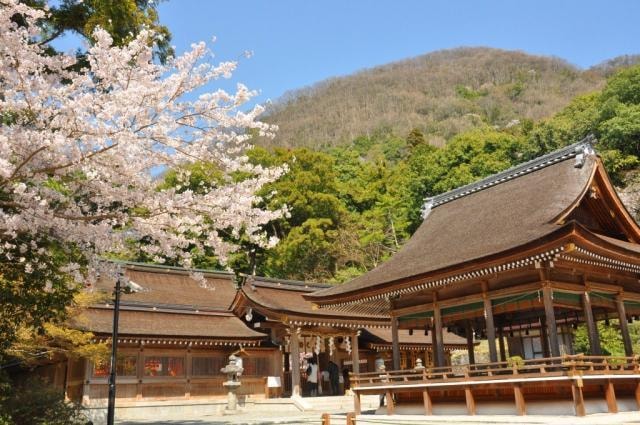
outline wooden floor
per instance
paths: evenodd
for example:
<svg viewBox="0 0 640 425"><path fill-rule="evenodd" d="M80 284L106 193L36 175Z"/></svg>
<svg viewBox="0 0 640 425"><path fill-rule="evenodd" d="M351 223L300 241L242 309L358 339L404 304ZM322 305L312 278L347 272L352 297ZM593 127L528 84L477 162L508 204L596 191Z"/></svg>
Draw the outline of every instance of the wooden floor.
<svg viewBox="0 0 640 425"><path fill-rule="evenodd" d="M439 403L464 401L469 416L477 414L476 403L489 400L513 402L518 415L527 415L527 401L556 400L572 400L575 415L582 416L586 414L585 399L605 399L608 413L618 412L617 397L633 397L640 408L640 365L636 357L617 357L576 355L511 362L503 362L410 370L359 374L351 376L351 387L355 395L355 410L358 414L361 409L359 399L362 394L384 394L387 405L387 414L393 415L396 404L422 402L425 415L433 415L433 406Z"/></svg>

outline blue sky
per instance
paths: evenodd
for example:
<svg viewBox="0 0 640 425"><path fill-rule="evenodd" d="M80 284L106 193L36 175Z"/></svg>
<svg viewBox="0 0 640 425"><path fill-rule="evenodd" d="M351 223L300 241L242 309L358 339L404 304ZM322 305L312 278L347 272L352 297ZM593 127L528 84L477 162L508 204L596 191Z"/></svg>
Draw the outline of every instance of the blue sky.
<svg viewBox="0 0 640 425"><path fill-rule="evenodd" d="M217 39L212 48L218 60L238 59L246 49L255 54L249 59L242 59L234 79L262 92L259 100L276 99L287 91L306 86L330 77L349 74L358 70L442 49L463 46L486 46L523 51L535 54L558 56L580 67L585 68L618 55L640 53L640 1L543 0L511 1L452 0L448 1L388 0L306 0L250 0L224 1L202 0L170 0L159 3L160 20L173 32L173 43L179 52L184 51L193 41Z"/></svg>

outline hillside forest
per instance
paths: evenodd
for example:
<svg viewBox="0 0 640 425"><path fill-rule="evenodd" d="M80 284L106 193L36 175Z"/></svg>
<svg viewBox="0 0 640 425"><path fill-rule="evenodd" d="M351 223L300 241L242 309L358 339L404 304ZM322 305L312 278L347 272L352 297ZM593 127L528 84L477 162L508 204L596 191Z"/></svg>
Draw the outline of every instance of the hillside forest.
<svg viewBox="0 0 640 425"><path fill-rule="evenodd" d="M268 224L266 231L280 240L272 249L262 249L240 240L242 248L231 258L230 267L237 271L287 279L336 283L344 282L375 267L401 248L421 222L421 210L424 199L477 180L576 141L592 133L599 140L596 147L630 211L637 216L640 209L637 199L636 180L640 166L640 65L614 72L599 89L576 97L551 117L539 120L521 119L500 127L485 119L473 128L457 133L438 146L434 146L420 129L415 128L404 134L398 134L384 127L371 134L356 137L347 144L316 149L301 147L291 149L256 146L249 153L252 162L266 166L287 164L289 172L262 190L263 207L275 209L287 205L287 217ZM180 189L197 191L221 183L212 164L198 164L190 168L190 185ZM222 267L211 253L193 251L197 266L205 268ZM162 185L175 185L176 170L166 174ZM133 257L143 262L149 258ZM462 101L467 95L459 92Z"/></svg>

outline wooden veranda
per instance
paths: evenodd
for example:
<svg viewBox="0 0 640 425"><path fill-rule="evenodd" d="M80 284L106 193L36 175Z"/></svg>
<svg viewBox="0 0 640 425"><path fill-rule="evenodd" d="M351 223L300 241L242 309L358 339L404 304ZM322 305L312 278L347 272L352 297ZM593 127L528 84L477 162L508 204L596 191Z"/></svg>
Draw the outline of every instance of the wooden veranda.
<svg viewBox="0 0 640 425"><path fill-rule="evenodd" d="M624 357L570 355L558 357L524 360L516 362L500 362L472 365L419 368L421 369L351 374L351 382L356 414L360 414L360 396L368 394L385 394L387 414L393 415L396 402L422 401L425 415L432 415L434 403L464 400L469 415L476 415L476 401L486 399L512 399L518 415L525 415L527 411L526 402L529 397L538 400L549 400L568 399L572 400L576 416L585 416L585 398L601 398L605 400L609 414L618 412L617 396L633 396L640 409L640 364L637 357Z"/></svg>

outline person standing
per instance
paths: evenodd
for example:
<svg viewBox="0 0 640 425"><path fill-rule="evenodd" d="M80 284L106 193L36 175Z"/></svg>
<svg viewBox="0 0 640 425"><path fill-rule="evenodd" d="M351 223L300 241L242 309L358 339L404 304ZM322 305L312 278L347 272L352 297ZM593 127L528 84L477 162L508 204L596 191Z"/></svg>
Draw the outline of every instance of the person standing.
<svg viewBox="0 0 640 425"><path fill-rule="evenodd" d="M307 381L309 385L310 391L310 395L313 397L317 396L318 380L318 366L315 359L309 359L309 366L307 370Z"/></svg>
<svg viewBox="0 0 640 425"><path fill-rule="evenodd" d="M339 369L337 365L330 359L327 369L329 374L329 379L331 386L331 394L335 396L339 394Z"/></svg>

